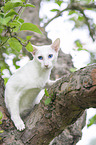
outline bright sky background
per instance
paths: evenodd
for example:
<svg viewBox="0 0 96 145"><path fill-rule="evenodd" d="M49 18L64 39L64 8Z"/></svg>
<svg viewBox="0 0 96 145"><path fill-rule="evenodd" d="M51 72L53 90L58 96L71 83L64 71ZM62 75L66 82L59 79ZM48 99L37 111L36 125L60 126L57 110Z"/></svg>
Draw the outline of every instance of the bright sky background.
<svg viewBox="0 0 96 145"><path fill-rule="evenodd" d="M78 39L82 40L81 41L84 45L84 47L92 52L96 53L96 40L94 43L92 40L89 35L89 33L87 27L82 28L78 30L79 29L75 29L73 32L72 29L74 26L74 22L69 22L67 21L68 17L68 12L65 12L62 16L54 20L46 27L46 31L48 32L48 37L54 41L55 39L59 37L61 41L61 49L62 49L64 53L68 53L72 55L73 59L74 66L79 69L80 68L86 66L90 61L90 54L86 51L75 52L71 49L75 48L74 41ZM76 144L78 145L96 145L96 144L94 144L90 143L90 141L95 139L96 141L96 125L92 125L92 126L88 128L85 126L83 130L82 129L83 133L82 140L78 141L80 142ZM58 5L51 2L42 2L41 5L40 17L43 18L41 17L47 16L49 19L56 15L55 14L55 13L50 12L51 8L52 9L60 7ZM91 109L93 108L89 109L88 108L87 115L87 119L86 123L88 123L88 119L90 118L96 114L96 109ZM87 11L86 10L87 15L93 18L94 18L94 22L96 23L96 12L91 13ZM62 5L61 10L64 9L65 6L66 8L66 4L64 5ZM43 26L43 23L41 23L41 26ZM46 23L46 20L45 21Z"/></svg>

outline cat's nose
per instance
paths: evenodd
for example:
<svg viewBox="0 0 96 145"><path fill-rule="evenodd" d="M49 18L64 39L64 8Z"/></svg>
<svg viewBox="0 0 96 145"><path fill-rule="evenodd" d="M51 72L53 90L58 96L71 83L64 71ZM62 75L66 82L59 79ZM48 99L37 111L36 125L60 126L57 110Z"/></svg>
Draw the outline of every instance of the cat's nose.
<svg viewBox="0 0 96 145"><path fill-rule="evenodd" d="M45 68L48 68L48 65L45 65Z"/></svg>

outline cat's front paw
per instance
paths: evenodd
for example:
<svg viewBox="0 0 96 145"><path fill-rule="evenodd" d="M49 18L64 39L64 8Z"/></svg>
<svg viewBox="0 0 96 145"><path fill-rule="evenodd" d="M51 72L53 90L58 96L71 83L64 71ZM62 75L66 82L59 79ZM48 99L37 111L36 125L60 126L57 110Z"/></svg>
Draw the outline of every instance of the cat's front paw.
<svg viewBox="0 0 96 145"><path fill-rule="evenodd" d="M23 121L19 121L21 122L15 123L15 125L17 129L17 130L22 131L25 129L25 125Z"/></svg>

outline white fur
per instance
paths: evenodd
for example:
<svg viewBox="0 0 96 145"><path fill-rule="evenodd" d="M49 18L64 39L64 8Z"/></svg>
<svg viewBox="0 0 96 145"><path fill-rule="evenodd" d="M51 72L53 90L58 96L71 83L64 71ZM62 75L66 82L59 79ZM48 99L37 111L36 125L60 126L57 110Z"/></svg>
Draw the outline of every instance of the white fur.
<svg viewBox="0 0 96 145"><path fill-rule="evenodd" d="M44 92L44 89L43 92L42 90L43 94L40 95L39 93L44 86L48 83L51 85L55 82L50 80L49 81L51 70L57 59L60 42L59 38L55 40L55 41L52 45L38 46L34 46L34 50L33 51L34 58L33 60L28 62L25 66L21 68L13 75L11 77L7 83L6 85L5 94L5 103L8 110L10 112L11 118L15 125L18 130L20 131L26 128L23 121L20 116L21 113L21 115L25 112L27 112L34 107L34 105L40 102L40 99L42 99ZM54 54L52 58L48 58L49 53L50 54ZM42 56L44 60L40 60L39 61L38 56Z"/></svg>

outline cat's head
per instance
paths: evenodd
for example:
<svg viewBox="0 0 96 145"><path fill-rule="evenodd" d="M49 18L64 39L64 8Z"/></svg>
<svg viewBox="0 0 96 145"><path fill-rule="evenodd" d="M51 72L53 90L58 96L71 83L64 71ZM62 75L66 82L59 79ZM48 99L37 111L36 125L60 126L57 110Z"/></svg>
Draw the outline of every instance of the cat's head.
<svg viewBox="0 0 96 145"><path fill-rule="evenodd" d="M57 60L58 53L60 46L60 40L58 37L51 45L37 46L33 46L33 50L32 54L35 60L39 65L42 69L48 69L52 68Z"/></svg>

